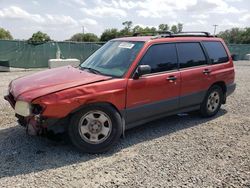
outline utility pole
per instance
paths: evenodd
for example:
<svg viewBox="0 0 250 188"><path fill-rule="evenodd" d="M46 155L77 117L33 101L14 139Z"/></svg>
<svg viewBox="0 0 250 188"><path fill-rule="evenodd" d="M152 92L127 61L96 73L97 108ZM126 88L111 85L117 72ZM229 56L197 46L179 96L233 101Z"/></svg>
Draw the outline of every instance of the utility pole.
<svg viewBox="0 0 250 188"><path fill-rule="evenodd" d="M82 26L82 32L84 35L84 30L85 30L84 26Z"/></svg>
<svg viewBox="0 0 250 188"><path fill-rule="evenodd" d="M216 25L212 25L214 26L214 37L216 33L216 29L218 25L214 24Z"/></svg>

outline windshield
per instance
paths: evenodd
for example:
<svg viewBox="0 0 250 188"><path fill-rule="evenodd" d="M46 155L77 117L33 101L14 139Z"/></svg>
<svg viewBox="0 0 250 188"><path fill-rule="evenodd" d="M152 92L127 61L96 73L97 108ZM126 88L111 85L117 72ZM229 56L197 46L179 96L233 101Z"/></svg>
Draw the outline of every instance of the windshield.
<svg viewBox="0 0 250 188"><path fill-rule="evenodd" d="M138 53L143 46L145 42L135 42L115 41L109 41L103 46L99 49L87 59L80 65L80 68L85 69L91 70L93 72L101 74L108 75L115 77L122 77L127 71L133 61L136 57Z"/></svg>

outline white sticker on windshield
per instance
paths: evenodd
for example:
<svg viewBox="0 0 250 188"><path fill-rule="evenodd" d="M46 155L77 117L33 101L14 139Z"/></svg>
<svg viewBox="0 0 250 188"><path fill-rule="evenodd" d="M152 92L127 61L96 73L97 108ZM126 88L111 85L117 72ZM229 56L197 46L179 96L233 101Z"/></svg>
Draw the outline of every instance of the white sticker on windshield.
<svg viewBox="0 0 250 188"><path fill-rule="evenodd" d="M126 42L122 42L118 47L120 48L124 48L131 49L133 48L135 44Z"/></svg>

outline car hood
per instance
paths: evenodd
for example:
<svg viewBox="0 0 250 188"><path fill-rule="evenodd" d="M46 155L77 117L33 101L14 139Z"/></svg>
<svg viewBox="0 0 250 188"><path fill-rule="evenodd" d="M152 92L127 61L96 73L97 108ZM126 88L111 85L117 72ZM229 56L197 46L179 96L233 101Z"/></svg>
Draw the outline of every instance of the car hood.
<svg viewBox="0 0 250 188"><path fill-rule="evenodd" d="M52 93L69 88L101 81L107 80L112 78L112 77L90 73L71 66L67 66L63 67L57 68L43 71L26 76L22 77L12 81L10 85L10 91L15 99L30 101L39 97L45 95Z"/></svg>

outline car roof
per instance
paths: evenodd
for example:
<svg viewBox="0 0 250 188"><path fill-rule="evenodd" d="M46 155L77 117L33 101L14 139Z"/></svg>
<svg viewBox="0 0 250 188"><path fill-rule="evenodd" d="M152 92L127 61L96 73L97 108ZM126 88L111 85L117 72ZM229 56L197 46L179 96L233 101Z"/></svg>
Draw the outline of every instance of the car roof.
<svg viewBox="0 0 250 188"><path fill-rule="evenodd" d="M152 36L138 36L134 37L128 37L116 38L111 41L140 41L145 42L150 40L154 37Z"/></svg>
<svg viewBox="0 0 250 188"><path fill-rule="evenodd" d="M113 39L112 41L124 41L137 42L141 41L142 42L150 42L148 41L157 42L167 42L184 41L220 41L223 39L211 36L210 37L196 36L182 36L174 37L176 36L171 37L165 36L167 37L155 36L137 36L135 37L126 37Z"/></svg>

